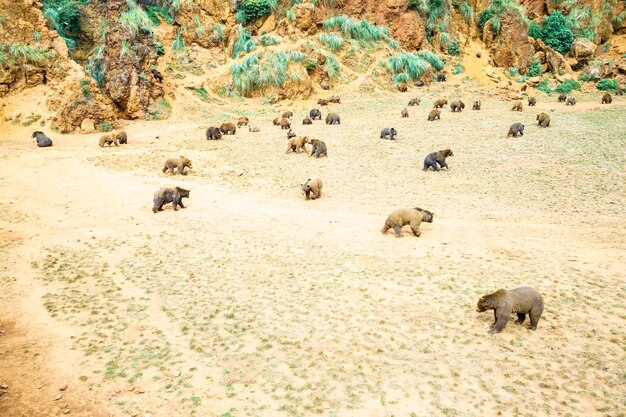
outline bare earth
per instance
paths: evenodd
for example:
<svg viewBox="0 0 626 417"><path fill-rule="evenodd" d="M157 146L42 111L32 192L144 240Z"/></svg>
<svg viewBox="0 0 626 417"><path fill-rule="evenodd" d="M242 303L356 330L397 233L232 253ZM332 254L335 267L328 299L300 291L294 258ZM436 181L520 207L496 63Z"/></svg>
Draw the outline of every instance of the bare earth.
<svg viewBox="0 0 626 417"><path fill-rule="evenodd" d="M341 113L341 126L300 125L314 100L276 107L232 98L210 106L183 90L175 97L172 119L158 122L135 121L127 126L129 145L102 149L97 146L98 134L65 136L49 132L55 146L38 150L29 134L38 128L3 124L0 181L0 386L0 417L57 416L67 409L72 416L426 416L623 416L626 408L626 133L626 100L618 97L611 106L599 105L599 94L582 96L572 109L538 92L538 107L511 113L511 103L484 98L482 112L471 112L472 86L450 84L393 95L383 102L373 95L343 94L343 103L326 109ZM510 321L501 335L486 334L494 315L475 312L477 299L487 292L529 284L542 292L546 308L535 333ZM286 109L295 110L294 131L326 141L329 157L316 159L304 154L285 154L287 135L270 121ZM401 239L379 233L387 214L396 208L418 206L435 212L433 224L422 224L422 237L414 238L407 227ZM169 184L191 189L185 210L151 213L153 191ZM203 139L206 127L235 119L243 113L262 129L252 134L245 128L219 142ZM468 108L458 115L445 108L440 121L426 122L433 100L463 98ZM451 147L450 171L422 172L426 153ZM195 166L186 177L160 173L164 159L180 155L190 158ZM298 184L318 175L325 182L321 200L305 201ZM519 121L527 125L524 138L505 138L510 123ZM540 110L550 113L553 126L544 130L532 124ZM396 142L378 140L380 129L393 126L400 132ZM399 115L411 96L424 99L404 120Z"/></svg>

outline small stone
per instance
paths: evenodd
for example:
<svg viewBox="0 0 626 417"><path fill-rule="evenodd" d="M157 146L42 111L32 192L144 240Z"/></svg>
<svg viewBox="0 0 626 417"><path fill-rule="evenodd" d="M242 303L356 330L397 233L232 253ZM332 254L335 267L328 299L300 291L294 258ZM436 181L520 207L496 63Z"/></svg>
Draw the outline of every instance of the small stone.
<svg viewBox="0 0 626 417"><path fill-rule="evenodd" d="M145 392L145 391L141 389L139 389L135 390L135 393L138 394L144 394Z"/></svg>
<svg viewBox="0 0 626 417"><path fill-rule="evenodd" d="M55 401L61 400L62 398L62 394L58 394L55 398Z"/></svg>
<svg viewBox="0 0 626 417"><path fill-rule="evenodd" d="M72 411L68 408L65 408L63 411L63 414L68 414Z"/></svg>
<svg viewBox="0 0 626 417"><path fill-rule="evenodd" d="M181 373L180 370L172 370L170 371L172 376L175 377L179 377Z"/></svg>
<svg viewBox="0 0 626 417"><path fill-rule="evenodd" d="M6 384L2 384L1 386L0 384L0 388L4 390L7 390L8 389L8 385Z"/></svg>
<svg viewBox="0 0 626 417"><path fill-rule="evenodd" d="M135 390L135 386L133 385L131 385L128 389L128 391L132 392L133 391Z"/></svg>
<svg viewBox="0 0 626 417"><path fill-rule="evenodd" d="M63 385L58 389L61 391L63 391L67 390L68 386L69 385L65 384Z"/></svg>

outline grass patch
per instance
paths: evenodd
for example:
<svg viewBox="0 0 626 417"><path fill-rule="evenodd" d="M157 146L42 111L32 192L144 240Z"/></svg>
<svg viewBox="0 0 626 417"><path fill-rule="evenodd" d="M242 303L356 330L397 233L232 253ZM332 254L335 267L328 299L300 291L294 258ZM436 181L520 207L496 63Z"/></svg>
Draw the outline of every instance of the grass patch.
<svg viewBox="0 0 626 417"><path fill-rule="evenodd" d="M108 132L113 130L113 129L112 125L108 122L102 122L96 125L96 129L100 132Z"/></svg>

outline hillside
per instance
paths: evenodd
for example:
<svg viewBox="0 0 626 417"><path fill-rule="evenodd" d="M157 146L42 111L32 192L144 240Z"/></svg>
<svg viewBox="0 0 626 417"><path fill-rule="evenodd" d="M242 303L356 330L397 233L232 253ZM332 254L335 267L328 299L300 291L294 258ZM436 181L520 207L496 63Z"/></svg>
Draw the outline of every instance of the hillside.
<svg viewBox="0 0 626 417"><path fill-rule="evenodd" d="M4 0L0 20L2 78L0 82L0 97L8 98L37 85L47 85L45 96L33 117L61 132L105 130L116 126L116 119L168 119L178 80L208 101L231 94L249 97L264 97L270 102L306 98L323 92L322 87L335 90L359 89L389 91L401 83L431 82L437 73L468 75L493 86L506 96L526 84L546 92L569 90L588 84L590 89L603 79L602 88L615 92L626 79L626 14L623 1L522 1L519 5L511 0L477 1L419 0L349 1L299 1L249 0L236 2L163 0L128 1L56 0L13 2ZM3 121L16 115L3 108Z"/></svg>

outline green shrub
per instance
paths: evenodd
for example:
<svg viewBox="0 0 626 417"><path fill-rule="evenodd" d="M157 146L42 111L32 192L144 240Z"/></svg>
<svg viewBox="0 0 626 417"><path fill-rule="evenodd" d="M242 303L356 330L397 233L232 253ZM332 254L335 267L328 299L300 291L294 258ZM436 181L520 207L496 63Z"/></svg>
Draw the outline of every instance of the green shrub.
<svg viewBox="0 0 626 417"><path fill-rule="evenodd" d="M335 52L340 49L345 43L344 39L340 36L333 33L328 34L326 33L322 33L317 36L319 41L327 46L331 51Z"/></svg>
<svg viewBox="0 0 626 417"><path fill-rule="evenodd" d="M519 69L516 67L510 67L508 71L509 75L512 77L516 77L519 73Z"/></svg>
<svg viewBox="0 0 626 417"><path fill-rule="evenodd" d="M240 4L238 11L241 15L237 18L237 22L241 24L252 21L276 11L278 4L278 0L246 0Z"/></svg>
<svg viewBox="0 0 626 417"><path fill-rule="evenodd" d="M158 56L162 56L165 54L165 50L163 45L160 43L156 42L155 45L155 49L157 53Z"/></svg>
<svg viewBox="0 0 626 417"><path fill-rule="evenodd" d="M212 36L215 40L219 42L223 42L224 40L224 36L225 26L222 24L214 24L212 30Z"/></svg>
<svg viewBox="0 0 626 417"><path fill-rule="evenodd" d="M113 129L112 125L108 122L102 122L96 125L96 129L100 132L108 132L113 130Z"/></svg>
<svg viewBox="0 0 626 417"><path fill-rule="evenodd" d="M579 76L579 80L583 82L590 82L594 80L594 77L588 74L587 74L584 73Z"/></svg>
<svg viewBox="0 0 626 417"><path fill-rule="evenodd" d="M544 79L538 84L537 89L549 95L553 94L552 93L552 90L550 86L550 83L548 79Z"/></svg>
<svg viewBox="0 0 626 417"><path fill-rule="evenodd" d="M581 85L578 81L574 80L566 80L566 81L557 85L554 90L555 91L559 93L567 94L571 93L572 90L579 90L581 89Z"/></svg>
<svg viewBox="0 0 626 417"><path fill-rule="evenodd" d="M448 43L447 46L448 53L451 55L456 56L460 55L459 39L455 39L454 41Z"/></svg>
<svg viewBox="0 0 626 417"><path fill-rule="evenodd" d="M569 28L563 15L560 11L553 11L543 22L542 28L536 25L532 25L529 29L529 35L536 39L540 39L548 46L562 54L566 55L569 51L574 38L573 31Z"/></svg>
<svg viewBox="0 0 626 417"><path fill-rule="evenodd" d="M613 93L615 93L619 87L619 84L617 80L613 79L602 79L596 84L596 88L601 91L610 91Z"/></svg>
<svg viewBox="0 0 626 417"><path fill-rule="evenodd" d="M464 72L464 67L459 63L454 66L452 71L454 75Z"/></svg>
<svg viewBox="0 0 626 417"><path fill-rule="evenodd" d="M127 31L131 38L135 38L140 32L152 33L152 27L153 25L151 20L148 16L146 12L137 5L134 0L127 0L128 7L127 11L123 12L120 17L120 22L123 28Z"/></svg>
<svg viewBox="0 0 626 417"><path fill-rule="evenodd" d="M89 83L88 79L83 79L80 81L81 91L84 97L88 99L91 98L92 95L87 88Z"/></svg>
<svg viewBox="0 0 626 417"><path fill-rule="evenodd" d="M317 62L315 60L308 58L305 65L305 68L309 71L315 70L317 66Z"/></svg>
<svg viewBox="0 0 626 417"><path fill-rule="evenodd" d="M194 90L194 93L198 96L204 101L209 101L209 96L207 91L204 86L203 84L201 87Z"/></svg>
<svg viewBox="0 0 626 417"><path fill-rule="evenodd" d="M174 21L167 8L160 6L146 6L146 14L154 26L159 26L161 22L159 16L169 24L173 24Z"/></svg>
<svg viewBox="0 0 626 417"><path fill-rule="evenodd" d="M291 51L289 55L289 57L290 61L295 62L301 62L305 57L305 56L302 52L298 51Z"/></svg>
<svg viewBox="0 0 626 417"><path fill-rule="evenodd" d="M258 54L254 53L247 57L240 63L235 63L231 65L230 70L232 80L235 87L243 96L247 96L255 89L270 86L282 87L287 79L296 80L300 78L298 73L288 73L288 67L291 60L287 53L281 51L274 53L266 53L261 61Z"/></svg>
<svg viewBox="0 0 626 417"><path fill-rule="evenodd" d="M76 47L76 38L80 31L80 19L81 11L78 2L74 0L43 0L43 15L66 43L69 49Z"/></svg>
<svg viewBox="0 0 626 417"><path fill-rule="evenodd" d="M541 76L543 72L543 68L541 63L538 59L534 58L533 59L529 68L529 69L526 74L529 77L534 77Z"/></svg>

